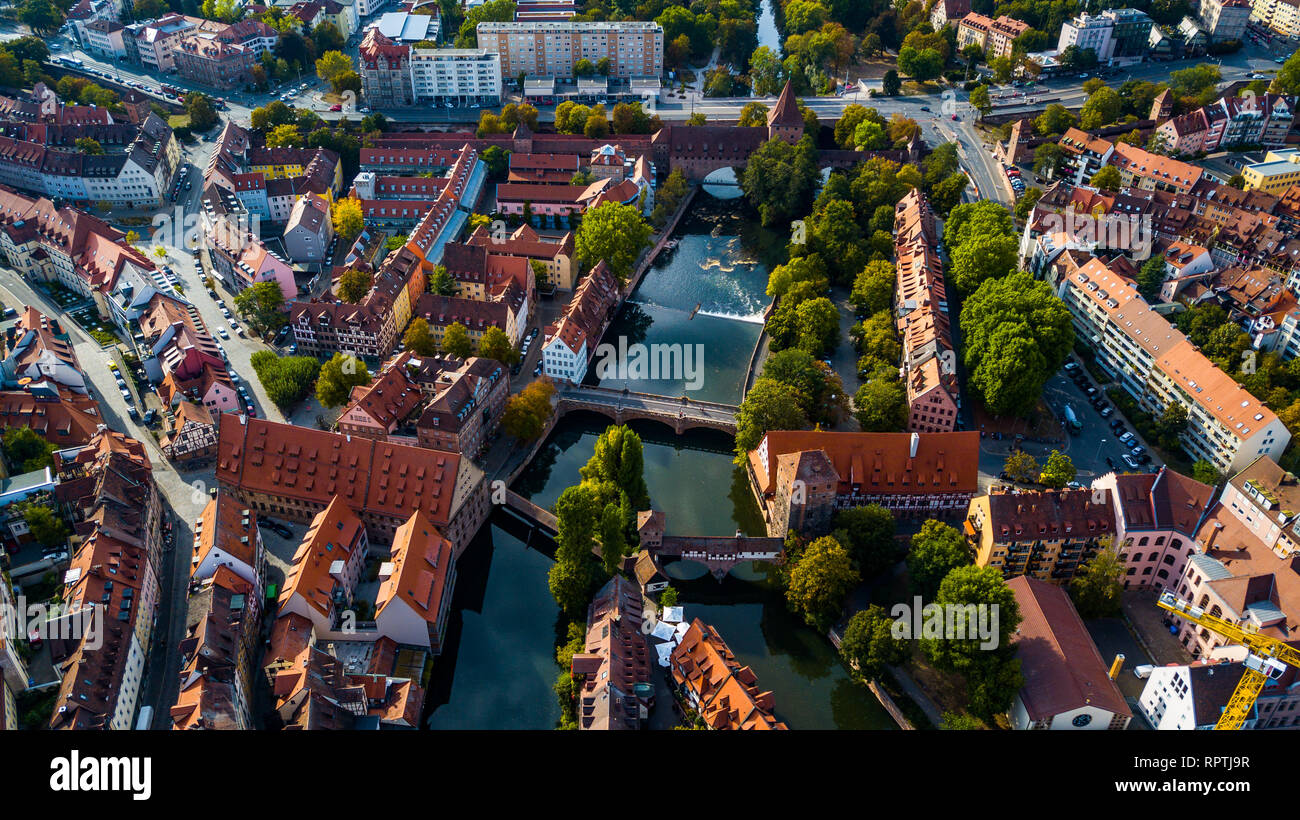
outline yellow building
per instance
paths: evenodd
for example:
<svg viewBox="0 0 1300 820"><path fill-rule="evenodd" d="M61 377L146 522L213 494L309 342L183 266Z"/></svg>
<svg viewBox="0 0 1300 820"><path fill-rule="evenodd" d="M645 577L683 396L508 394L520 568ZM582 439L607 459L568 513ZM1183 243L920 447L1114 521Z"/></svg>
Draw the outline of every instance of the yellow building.
<svg viewBox="0 0 1300 820"><path fill-rule="evenodd" d="M1025 575L1053 583L1066 583L1102 547L1102 539L1115 535L1115 516L1110 492L1084 488L1040 491L998 492L972 498L963 530L974 553L976 566L998 568L1007 578Z"/></svg>
<svg viewBox="0 0 1300 820"><path fill-rule="evenodd" d="M1300 184L1300 150L1293 149L1278 151L1269 151L1262 162L1244 166L1241 171L1246 184L1246 190L1259 190L1267 193L1280 195L1293 185Z"/></svg>

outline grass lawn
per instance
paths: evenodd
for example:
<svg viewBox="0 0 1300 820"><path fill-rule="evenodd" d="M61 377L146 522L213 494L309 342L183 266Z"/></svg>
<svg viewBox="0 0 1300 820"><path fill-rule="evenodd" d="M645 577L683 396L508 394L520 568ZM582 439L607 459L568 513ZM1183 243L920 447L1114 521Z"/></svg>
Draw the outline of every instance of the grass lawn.
<svg viewBox="0 0 1300 820"><path fill-rule="evenodd" d="M906 80L902 82L901 91L901 95L931 95L940 93L941 87L938 83L932 82L919 83L913 80Z"/></svg>
<svg viewBox="0 0 1300 820"><path fill-rule="evenodd" d="M190 117L188 113L183 114L177 114L169 116L167 120L169 126L173 129L181 127L188 127L190 124Z"/></svg>

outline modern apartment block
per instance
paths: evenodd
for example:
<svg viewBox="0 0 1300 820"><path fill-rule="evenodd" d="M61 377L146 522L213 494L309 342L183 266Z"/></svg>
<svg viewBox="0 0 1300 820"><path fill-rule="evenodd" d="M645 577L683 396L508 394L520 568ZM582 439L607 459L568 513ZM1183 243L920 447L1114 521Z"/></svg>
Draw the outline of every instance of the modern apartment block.
<svg viewBox="0 0 1300 820"><path fill-rule="evenodd" d="M1300 0L1252 0L1251 21L1256 22L1276 33L1286 37L1300 37Z"/></svg>
<svg viewBox="0 0 1300 820"><path fill-rule="evenodd" d="M610 61L609 75L618 77L659 76L663 70L664 33L661 25L651 22L482 22L477 26L477 47L500 55L500 68L503 76L516 77L520 75L566 77L573 75L573 65L584 58L595 64L604 58Z"/></svg>
<svg viewBox="0 0 1300 820"><path fill-rule="evenodd" d="M1081 51L1092 50L1098 61L1104 64L1119 58L1140 58L1147 50L1153 22L1145 13L1134 9L1110 9L1093 16L1085 12L1063 23L1057 46L1059 52L1073 45Z"/></svg>
<svg viewBox="0 0 1300 820"><path fill-rule="evenodd" d="M1173 402L1186 408L1189 422L1179 440L1193 459L1205 459L1224 473L1240 470L1260 456L1280 457L1292 435L1273 412L1209 360L1163 316L1151 310L1130 280L1113 272L1095 257L1080 265L1071 254L1062 254L1054 264L1058 293L1071 314L1078 339L1094 351L1096 363L1147 411L1157 416Z"/></svg>
<svg viewBox="0 0 1300 820"><path fill-rule="evenodd" d="M412 47L409 59L412 95L416 103L450 104L458 106L473 104L495 106L500 104L502 83L500 60L497 54L485 49L424 48L418 46Z"/></svg>
<svg viewBox="0 0 1300 820"><path fill-rule="evenodd" d="M1007 579L1023 575L1056 584L1065 584L1115 536L1115 509L1110 492L1099 493L1086 489L994 492L974 498L968 507L964 530L978 566L999 569Z"/></svg>
<svg viewBox="0 0 1300 820"><path fill-rule="evenodd" d="M1294 185L1300 185L1300 149L1289 149L1277 151L1268 151L1262 162L1243 165L1241 171L1247 190L1259 190L1269 194L1281 195Z"/></svg>

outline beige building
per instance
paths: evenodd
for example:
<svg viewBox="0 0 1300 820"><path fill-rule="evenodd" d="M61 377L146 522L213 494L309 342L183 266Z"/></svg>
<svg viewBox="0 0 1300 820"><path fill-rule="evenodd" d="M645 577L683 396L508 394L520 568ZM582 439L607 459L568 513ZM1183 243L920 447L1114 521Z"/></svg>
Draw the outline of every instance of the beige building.
<svg viewBox="0 0 1300 820"><path fill-rule="evenodd" d="M1289 37L1300 37L1300 0L1253 0L1250 20L1260 24L1279 34Z"/></svg>
<svg viewBox="0 0 1300 820"><path fill-rule="evenodd" d="M1057 584L1067 583L1116 533L1113 501L1109 490L1098 493L1089 488L1037 491L997 492L973 498L969 505L964 532L975 555L976 566L999 568L1008 579L1022 575Z"/></svg>
<svg viewBox="0 0 1300 820"><path fill-rule="evenodd" d="M972 44L978 45L985 53L987 59L1011 56L1014 40L1030 28L1027 24L1004 15L994 19L978 13L971 12L961 19L957 29L957 43L959 51Z"/></svg>
<svg viewBox="0 0 1300 820"><path fill-rule="evenodd" d="M661 25L651 22L482 22L477 26L477 48L500 54L500 70L503 77L517 77L521 75L568 77L572 75L574 63L585 58L595 65L604 57L610 61L609 75L618 77L659 76L663 69L664 34Z"/></svg>

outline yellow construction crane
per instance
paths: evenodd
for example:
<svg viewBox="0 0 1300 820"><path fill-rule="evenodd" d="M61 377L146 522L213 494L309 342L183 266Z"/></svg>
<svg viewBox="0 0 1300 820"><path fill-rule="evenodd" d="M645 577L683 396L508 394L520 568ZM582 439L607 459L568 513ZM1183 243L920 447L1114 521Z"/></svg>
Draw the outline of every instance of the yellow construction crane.
<svg viewBox="0 0 1300 820"><path fill-rule="evenodd" d="M1165 592L1159 597L1158 606L1247 648L1244 673L1214 729L1240 729L1248 717L1259 694L1267 681L1280 678L1289 665L1300 667L1300 652L1280 640L1258 634L1253 624L1237 625L1225 619L1211 615L1187 601L1177 599L1172 592Z"/></svg>

